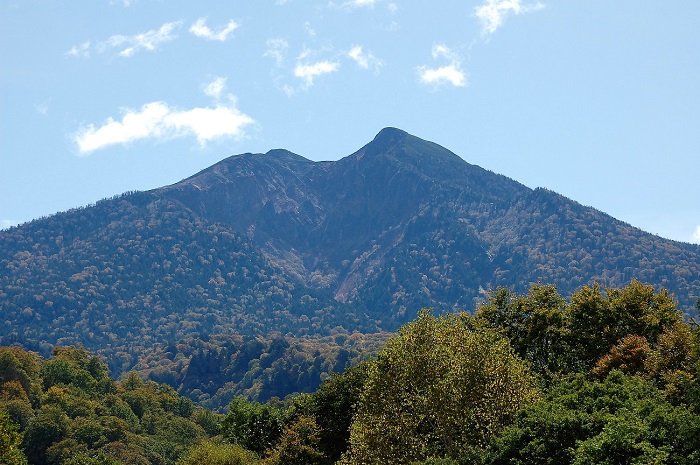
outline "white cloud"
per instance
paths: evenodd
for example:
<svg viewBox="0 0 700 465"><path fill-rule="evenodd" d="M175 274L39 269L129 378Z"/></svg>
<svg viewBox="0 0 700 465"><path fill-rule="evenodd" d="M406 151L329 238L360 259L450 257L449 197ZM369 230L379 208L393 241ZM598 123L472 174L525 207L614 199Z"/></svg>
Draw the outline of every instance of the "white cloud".
<svg viewBox="0 0 700 465"><path fill-rule="evenodd" d="M178 37L174 32L182 25L181 21L164 23L160 28L129 36L121 35L114 35L110 37L105 41L98 43L94 48L101 53L113 49L121 49L117 54L123 57L130 57L140 50L145 50L154 51L163 43L173 40ZM90 42L85 42L79 46L75 46L66 54L86 58L90 56L91 47Z"/></svg>
<svg viewBox="0 0 700 465"><path fill-rule="evenodd" d="M362 46L356 46L351 49L347 54L352 59L363 69L369 69L371 66L377 73L383 65L382 61L377 58L371 53L364 53Z"/></svg>
<svg viewBox="0 0 700 465"><path fill-rule="evenodd" d="M439 84L448 82L457 87L462 87L466 85L466 79L464 73L453 65L448 65L442 67L431 69L427 68L422 70L420 76L420 81L425 84Z"/></svg>
<svg viewBox="0 0 700 465"><path fill-rule="evenodd" d="M482 35L487 35L493 33L502 26L505 16L511 13L518 15L544 8L544 4L539 2L532 4L523 5L519 0L486 0L486 3L474 8L474 15L482 22Z"/></svg>
<svg viewBox="0 0 700 465"><path fill-rule="evenodd" d="M109 38L106 43L110 46L116 48L126 45L128 46L118 53L119 56L128 57L133 56L137 51L144 50L154 51L160 44L173 40L177 37L173 32L181 26L181 22L174 22L166 23L157 30L152 30L131 36L116 35Z"/></svg>
<svg viewBox="0 0 700 465"><path fill-rule="evenodd" d="M345 0L343 1L329 0L328 7L333 9L342 10L349 13L361 9L365 9L374 10L375 6L381 5L385 5L389 15L395 15L399 8L398 3L394 1L380 0ZM391 23L388 30L394 30L398 28L397 24Z"/></svg>
<svg viewBox="0 0 700 465"><path fill-rule="evenodd" d="M328 5L331 7L348 10L365 7L373 8L380 0L349 0L338 4L331 0Z"/></svg>
<svg viewBox="0 0 700 465"><path fill-rule="evenodd" d="M418 69L420 82L424 84L437 86L442 84L449 83L456 87L463 87L467 85L466 73L461 68L461 61L458 55L453 52L445 45L440 44L434 46L432 52L433 59L439 59L443 58L448 60L450 64L435 68L431 68L423 66Z"/></svg>
<svg viewBox="0 0 700 465"><path fill-rule="evenodd" d="M48 114L49 109L49 105L48 102L41 102L43 103L34 104L34 108L37 112L38 113L44 116Z"/></svg>
<svg viewBox="0 0 700 465"><path fill-rule="evenodd" d="M277 66L279 67L283 66L285 55L289 45L287 41L283 39L279 38L271 39L266 41L267 48L263 56L272 57L275 61Z"/></svg>
<svg viewBox="0 0 700 465"><path fill-rule="evenodd" d="M294 76L303 80L306 87L310 87L316 77L334 72L338 70L340 66L338 62L334 62L325 60L324 61L320 61L310 64L303 64L298 62L294 70Z"/></svg>
<svg viewBox="0 0 700 465"><path fill-rule="evenodd" d="M131 109L125 111L120 121L110 118L101 126L89 125L79 129L73 138L81 155L88 155L97 150L116 144L125 144L146 138L163 139L190 136L194 136L201 146L212 140L229 137L238 139L244 136L244 127L255 122L253 119L238 110L235 98L229 95L229 101L225 104L220 103L213 107L198 107L187 110L172 108L163 102L150 102L135 110Z"/></svg>
<svg viewBox="0 0 700 465"><path fill-rule="evenodd" d="M309 21L306 21L304 25L305 30L310 37L314 37L316 36L316 32L312 27Z"/></svg>
<svg viewBox="0 0 700 465"><path fill-rule="evenodd" d="M87 41L79 45L74 45L66 54L70 56L84 58L89 58L91 49L91 41Z"/></svg>
<svg viewBox="0 0 700 465"><path fill-rule="evenodd" d="M300 91L306 90L313 85L316 79L323 75L335 72L340 68L340 62L336 59L315 59L311 56L318 55L318 51L314 51L305 48L296 58L293 68L287 65L286 61L289 45L285 39L269 39L267 42L267 49L263 55L274 59L278 69L272 71L277 87L289 96L291 96ZM296 85L286 82L290 76L286 73L290 73L296 78L302 82ZM329 52L329 49L323 49L323 53Z"/></svg>
<svg viewBox="0 0 700 465"><path fill-rule="evenodd" d="M223 77L215 77L212 81L208 83L203 86L203 92L207 95L214 98L219 99L225 89L226 85L227 78Z"/></svg>
<svg viewBox="0 0 700 465"><path fill-rule="evenodd" d="M237 109L235 100L232 100L229 105L218 105L214 108L196 108L186 111L172 112L166 120L166 124L172 124L178 133L187 134L194 134L201 145L218 138L227 137L240 138L244 136L243 127L254 122L254 120Z"/></svg>
<svg viewBox="0 0 700 465"><path fill-rule="evenodd" d="M121 121L116 121L110 117L102 126L97 127L90 125L79 130L75 137L80 154L88 154L96 150L115 144L124 144L132 141L149 137L158 137L162 135L164 120L171 111L165 103L159 102L153 102L142 106L141 111L130 110L125 113Z"/></svg>
<svg viewBox="0 0 700 465"><path fill-rule="evenodd" d="M216 33L209 28L206 24L206 18L200 18L190 27L189 31L196 36L210 40L214 40L222 42L226 41L233 32L239 25L231 19L226 26Z"/></svg>
<svg viewBox="0 0 700 465"><path fill-rule="evenodd" d="M695 230L693 234L692 238L694 242L700 244L700 225L698 225Z"/></svg>

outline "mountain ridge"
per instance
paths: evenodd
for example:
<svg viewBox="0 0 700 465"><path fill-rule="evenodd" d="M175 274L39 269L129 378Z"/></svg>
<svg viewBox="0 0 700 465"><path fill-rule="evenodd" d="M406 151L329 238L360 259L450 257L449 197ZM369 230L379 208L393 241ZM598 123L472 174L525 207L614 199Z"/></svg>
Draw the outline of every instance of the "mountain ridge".
<svg viewBox="0 0 700 465"><path fill-rule="evenodd" d="M179 182L153 190L127 194L0 232L0 301L6 324L0 328L0 342L39 347L78 342L93 350L106 344L116 351L119 338L135 338L139 344L169 344L194 335L235 333L250 334L329 335L336 327L361 331L392 330L414 317L421 307L433 307L438 311L473 310L490 289L502 286L524 293L533 282L554 283L564 295L593 282L620 288L635 279L672 290L684 311L691 313L700 290L700 247L659 238L546 189L534 189L470 163L443 147L394 128L386 128L364 147L337 161L315 162L283 149L231 156Z"/></svg>

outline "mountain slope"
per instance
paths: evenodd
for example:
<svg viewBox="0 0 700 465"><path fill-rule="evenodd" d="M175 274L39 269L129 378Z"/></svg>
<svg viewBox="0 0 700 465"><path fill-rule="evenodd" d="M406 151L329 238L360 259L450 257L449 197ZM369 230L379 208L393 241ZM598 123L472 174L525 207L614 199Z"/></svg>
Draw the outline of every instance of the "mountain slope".
<svg viewBox="0 0 700 465"><path fill-rule="evenodd" d="M46 352L52 345L82 342L89 349L124 353L125 366L145 348L212 334L255 334L328 335L339 325L351 331L392 330L413 317L421 307L471 310L487 289L505 285L522 292L534 281L555 283L564 295L595 280L607 286L622 287L633 278L672 290L685 311L691 311L700 291L700 247L658 238L545 189L533 189L468 163L444 148L389 127L358 151L336 162L313 162L285 150L233 156L181 182L148 192L128 194L0 232L0 309L5 323L0 328L1 343L17 343Z"/></svg>
<svg viewBox="0 0 700 465"><path fill-rule="evenodd" d="M285 151L271 151L266 154L233 157L189 179L157 192L169 198L176 198L201 217L228 225L244 233L261 247L270 261L309 285L332 290L337 300L361 307L393 329L422 306L471 309L485 288L505 285L524 291L532 281L555 282L565 294L594 280L609 286L622 286L635 278L672 289L685 309L691 311L700 281L699 247L665 240L643 232L604 214L543 189L532 190L512 180L467 163L439 145L422 140L397 129L387 128L357 152L336 162L314 163ZM217 211L206 210L215 204Z"/></svg>

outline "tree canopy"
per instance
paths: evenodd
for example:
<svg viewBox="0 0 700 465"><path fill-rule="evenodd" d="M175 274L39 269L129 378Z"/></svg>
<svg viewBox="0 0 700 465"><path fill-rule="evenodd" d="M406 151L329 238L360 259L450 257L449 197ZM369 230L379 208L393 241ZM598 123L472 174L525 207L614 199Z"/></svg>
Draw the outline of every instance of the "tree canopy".
<svg viewBox="0 0 700 465"><path fill-rule="evenodd" d="M536 400L537 390L526 364L516 356L506 339L489 329L473 330L457 315L435 317L425 310L415 321L402 327L397 335L389 341L370 369L358 412L351 428L350 449L344 462L350 464L378 463L407 463L432 457L457 457L466 448L483 446L508 423L518 410Z"/></svg>

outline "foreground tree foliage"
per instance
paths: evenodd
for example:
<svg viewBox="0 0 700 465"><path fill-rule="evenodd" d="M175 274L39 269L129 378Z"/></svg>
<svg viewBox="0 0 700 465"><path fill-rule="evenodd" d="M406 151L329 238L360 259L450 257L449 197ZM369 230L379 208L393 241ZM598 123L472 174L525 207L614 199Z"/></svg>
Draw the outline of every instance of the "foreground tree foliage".
<svg viewBox="0 0 700 465"><path fill-rule="evenodd" d="M22 436L18 431L18 426L11 421L9 414L3 410L0 410L0 463L6 465L26 465L27 463L25 456L20 449L20 445L22 440Z"/></svg>
<svg viewBox="0 0 700 465"><path fill-rule="evenodd" d="M315 392L261 403L245 397L231 397L226 416L201 408L166 384L143 380L134 370L116 382L101 359L79 347L57 347L50 360L16 347L0 347L0 464L25 465L187 465L191 464L308 465L397 463L418 465L575 464L700 464L700 328L683 320L671 295L635 281L623 289L602 289L596 285L583 287L566 300L553 286L536 284L523 296L498 288L474 314L434 316L427 310L389 339L377 356L340 373L329 375ZM277 337L270 345L251 339L227 353L196 349L196 364L188 375L188 389L197 390L197 372L207 384L219 361L271 368L271 363L285 363L298 348ZM333 337L338 344L358 336L338 333ZM338 351L337 360L349 360Z"/></svg>
<svg viewBox="0 0 700 465"><path fill-rule="evenodd" d="M45 360L16 348L0 348L0 381L0 412L7 411L7 419L20 430L22 456L31 464L68 465L103 464L174 464L194 444L209 436L199 421L206 425L208 416L196 413L201 411L188 399L181 397L167 385L143 381L133 372L120 383L110 378L105 364L82 348L60 347L55 349L51 360ZM4 415L1 423L6 424Z"/></svg>
<svg viewBox="0 0 700 465"><path fill-rule="evenodd" d="M187 454L176 465L249 465L258 463L259 459L255 453L251 452L236 444L232 444L210 441L206 441L191 448Z"/></svg>
<svg viewBox="0 0 700 465"><path fill-rule="evenodd" d="M512 424L489 445L486 464L655 464L659 463L678 464L700 464L700 417L683 406L674 406L664 393L651 382L640 378L625 376L621 371L613 371L604 381L590 381L580 374L560 383L549 392L543 400L523 410Z"/></svg>
<svg viewBox="0 0 700 465"><path fill-rule="evenodd" d="M229 412L221 425L221 433L224 438L247 449L261 454L275 446L281 437L285 422L285 415L282 410L272 405L246 401L242 398L234 398L229 407Z"/></svg>
<svg viewBox="0 0 700 465"><path fill-rule="evenodd" d="M490 295L488 303L479 307L475 313L476 320L479 324L496 329L507 336L516 352L531 363L533 370L549 378L564 374L588 371L616 344L627 336L635 335L646 338L653 346L664 332L683 322L683 318L672 297L666 290L656 292L653 287L634 280L623 289L602 289L597 285L583 287L573 294L569 302L559 295L554 286L537 284L531 287L527 295L519 296L505 289L498 289Z"/></svg>
<svg viewBox="0 0 700 465"><path fill-rule="evenodd" d="M351 428L350 450L345 460L347 464L384 463L409 463L431 457L458 457L464 449L485 446L496 433L510 422L516 412L536 399L537 395L533 379L524 363L516 357L507 340L492 330L473 330L457 315L448 315L437 318L424 311L417 320L404 326L396 337L390 340L370 369L358 412Z"/></svg>
<svg viewBox="0 0 700 465"><path fill-rule="evenodd" d="M363 393L373 362L366 362L346 371L341 375L336 374L326 379L317 391L311 395L298 398L295 406L297 411L314 419L320 429L320 435L319 448L326 458L326 463L335 463L349 447L349 432Z"/></svg>
<svg viewBox="0 0 700 465"><path fill-rule="evenodd" d="M306 417L302 416L292 423L283 431L278 444L264 463L266 465L323 465L327 460L324 454L319 450L321 442L320 433L320 429L313 418Z"/></svg>

